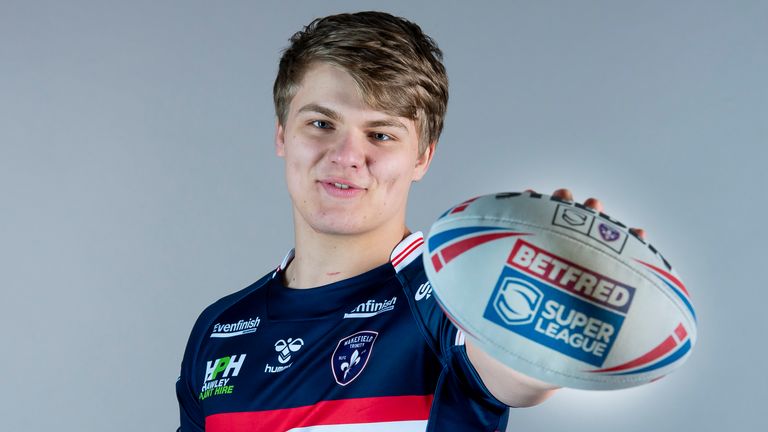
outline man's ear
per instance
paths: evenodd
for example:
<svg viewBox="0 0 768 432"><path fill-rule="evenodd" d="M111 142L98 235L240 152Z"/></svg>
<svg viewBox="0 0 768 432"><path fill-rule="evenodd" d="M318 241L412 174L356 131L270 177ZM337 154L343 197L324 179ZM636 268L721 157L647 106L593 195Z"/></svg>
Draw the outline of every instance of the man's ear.
<svg viewBox="0 0 768 432"><path fill-rule="evenodd" d="M281 157L285 157L285 129L283 125L281 125L279 119L277 119L275 129L275 152L277 156Z"/></svg>
<svg viewBox="0 0 768 432"><path fill-rule="evenodd" d="M427 147L423 153L418 157L416 165L414 171L413 181L419 181L426 173L431 163L436 145L437 141L432 141Z"/></svg>

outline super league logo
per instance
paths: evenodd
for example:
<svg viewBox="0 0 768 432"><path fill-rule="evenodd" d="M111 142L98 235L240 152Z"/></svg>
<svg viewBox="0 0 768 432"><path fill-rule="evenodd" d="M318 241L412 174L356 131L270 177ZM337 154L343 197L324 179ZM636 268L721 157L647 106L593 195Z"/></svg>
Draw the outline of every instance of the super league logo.
<svg viewBox="0 0 768 432"><path fill-rule="evenodd" d="M495 297L492 301L493 308L497 312L499 317L507 324L512 325L526 324L532 322L541 302L543 296L540 290L527 281L518 278L506 277L501 282Z"/></svg>

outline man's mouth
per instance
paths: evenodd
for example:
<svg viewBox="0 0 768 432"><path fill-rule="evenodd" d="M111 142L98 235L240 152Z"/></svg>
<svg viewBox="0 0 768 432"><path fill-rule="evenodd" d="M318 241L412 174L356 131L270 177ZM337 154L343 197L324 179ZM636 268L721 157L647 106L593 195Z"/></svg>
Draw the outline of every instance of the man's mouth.
<svg viewBox="0 0 768 432"><path fill-rule="evenodd" d="M344 190L344 189L348 189L351 187L347 184L339 183L338 182L334 182L333 185L338 188Z"/></svg>
<svg viewBox="0 0 768 432"><path fill-rule="evenodd" d="M327 193L334 197L344 199L357 197L364 193L367 189L346 179L337 177L332 177L319 180L319 182Z"/></svg>
<svg viewBox="0 0 768 432"><path fill-rule="evenodd" d="M341 190L358 189L364 190L365 188L347 179L331 177L320 180L320 182Z"/></svg>

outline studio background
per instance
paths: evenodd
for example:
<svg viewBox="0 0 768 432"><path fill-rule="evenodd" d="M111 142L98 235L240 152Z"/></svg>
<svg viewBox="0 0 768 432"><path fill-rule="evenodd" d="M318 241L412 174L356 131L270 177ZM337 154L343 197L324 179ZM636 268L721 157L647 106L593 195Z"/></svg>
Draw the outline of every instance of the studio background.
<svg viewBox="0 0 768 432"><path fill-rule="evenodd" d="M572 188L578 200L599 196L609 214L630 225L645 227L649 240L665 254L689 286L699 317L699 341L685 367L655 384L617 392L562 391L543 405L512 412L510 431L766 431L765 318L766 175L768 124L768 3L759 1L511 1L507 2L329 1L1 1L0 12L0 323L5 334L0 353L2 430L14 431L168 431L179 424L174 387L185 342L196 317L206 305L251 283L276 266L293 243L289 199L284 185L282 161L273 152L274 116L270 93L280 53L290 36L315 17L343 11L380 9L418 22L443 48L452 91L446 125L430 174L412 190L409 227L424 231L445 208L475 194L531 188L548 193L560 186Z"/></svg>

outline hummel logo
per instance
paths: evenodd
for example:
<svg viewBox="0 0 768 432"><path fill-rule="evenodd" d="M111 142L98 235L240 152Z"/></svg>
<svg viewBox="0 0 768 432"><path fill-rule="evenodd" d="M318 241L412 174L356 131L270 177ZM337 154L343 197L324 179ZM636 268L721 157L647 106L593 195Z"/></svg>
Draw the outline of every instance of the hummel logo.
<svg viewBox="0 0 768 432"><path fill-rule="evenodd" d="M301 349L304 344L303 340L299 338L293 339L289 337L287 341L282 339L275 343L275 349L278 353L278 361L282 364L287 363L290 359L292 353L297 351Z"/></svg>
<svg viewBox="0 0 768 432"><path fill-rule="evenodd" d="M293 364L293 362L288 363L291 360L292 354L300 350L304 345L303 339L299 338L288 338L287 340L281 339L275 342L274 348L278 355L278 360L281 365L277 366L266 363L264 373L278 373L290 368Z"/></svg>

